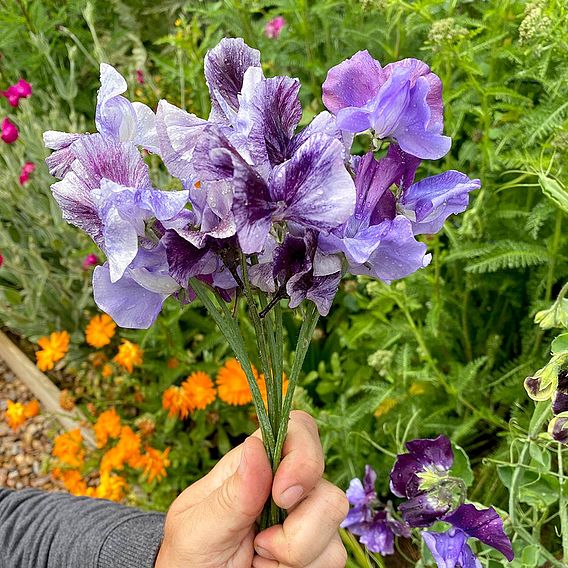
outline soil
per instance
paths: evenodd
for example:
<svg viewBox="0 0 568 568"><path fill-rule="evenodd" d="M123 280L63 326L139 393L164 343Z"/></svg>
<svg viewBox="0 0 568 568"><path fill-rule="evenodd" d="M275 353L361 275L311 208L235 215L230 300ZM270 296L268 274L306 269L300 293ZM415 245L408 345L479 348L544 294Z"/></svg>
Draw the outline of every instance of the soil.
<svg viewBox="0 0 568 568"><path fill-rule="evenodd" d="M5 411L7 407L7 400L24 403L31 401L34 397L24 384L14 375L2 360L0 360L0 487L6 487L14 489L33 488L51 491L63 489L61 482L53 480L47 469L52 448L51 440L61 432L60 425L54 417L45 415L41 412L38 416L29 419L15 431L10 428L5 420Z"/></svg>

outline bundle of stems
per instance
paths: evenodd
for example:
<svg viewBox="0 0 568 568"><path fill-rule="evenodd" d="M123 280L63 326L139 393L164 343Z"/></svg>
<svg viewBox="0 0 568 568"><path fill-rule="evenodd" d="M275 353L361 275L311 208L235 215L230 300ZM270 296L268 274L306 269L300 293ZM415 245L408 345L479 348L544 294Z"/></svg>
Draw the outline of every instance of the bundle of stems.
<svg viewBox="0 0 568 568"><path fill-rule="evenodd" d="M274 474L279 466L286 437L294 392L319 316L316 306L311 302L306 302L298 309L303 309L302 320L292 365L289 375L288 388L284 396L283 392L284 362L282 308L278 293L270 295L252 287L248 276L246 263L243 257L239 279L255 333L261 370L265 378L267 391L267 407L265 406L253 368L251 355L247 350L245 342L238 319L238 309L232 310L213 288L197 279L192 279L190 283L197 296L218 326L245 372L252 395L253 402L258 419L264 445ZM259 520L260 530L284 521L285 514L270 497ZM239 302L238 295L234 302Z"/></svg>

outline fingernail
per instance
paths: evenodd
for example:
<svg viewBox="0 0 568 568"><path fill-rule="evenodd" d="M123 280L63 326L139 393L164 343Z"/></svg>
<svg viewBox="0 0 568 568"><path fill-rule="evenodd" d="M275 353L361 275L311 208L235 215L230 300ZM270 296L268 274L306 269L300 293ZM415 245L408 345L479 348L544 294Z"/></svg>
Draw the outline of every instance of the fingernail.
<svg viewBox="0 0 568 568"><path fill-rule="evenodd" d="M289 488L282 493L280 497L280 501L283 508L288 509L295 505L303 494L305 489L300 485L296 485Z"/></svg>
<svg viewBox="0 0 568 568"><path fill-rule="evenodd" d="M245 440L245 442L242 446L242 450L240 462L238 467L238 471L239 475L243 475L246 472L247 466L246 449L247 445Z"/></svg>
<svg viewBox="0 0 568 568"><path fill-rule="evenodd" d="M258 555L266 559L271 560L276 560L276 558L267 550L263 548L256 545L255 544L255 549Z"/></svg>

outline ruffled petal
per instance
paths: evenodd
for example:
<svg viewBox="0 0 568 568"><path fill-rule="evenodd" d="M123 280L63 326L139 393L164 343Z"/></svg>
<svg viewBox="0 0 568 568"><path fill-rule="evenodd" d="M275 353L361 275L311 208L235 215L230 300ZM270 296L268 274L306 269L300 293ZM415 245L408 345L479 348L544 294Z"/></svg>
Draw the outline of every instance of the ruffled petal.
<svg viewBox="0 0 568 568"><path fill-rule="evenodd" d="M437 564L438 568L455 568L462 555L462 549L466 546L467 536L461 531L451 530L441 533L436 532L422 531L421 535Z"/></svg>

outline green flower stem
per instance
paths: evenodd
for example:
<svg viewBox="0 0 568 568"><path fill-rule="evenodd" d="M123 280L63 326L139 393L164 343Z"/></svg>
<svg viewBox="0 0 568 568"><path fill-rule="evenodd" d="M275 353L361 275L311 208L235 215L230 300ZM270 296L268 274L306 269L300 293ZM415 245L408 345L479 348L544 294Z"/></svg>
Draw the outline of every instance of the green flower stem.
<svg viewBox="0 0 568 568"><path fill-rule="evenodd" d="M227 306L222 299L217 298L217 302L221 309L221 313L211 299L210 292L215 293L206 285L200 281L192 278L189 283L202 303L216 323L240 362L247 378L252 395L255 408L258 418L263 440L268 456L272 460L275 443L274 434L262 398L259 387L253 373L251 363L246 351L244 340L236 322Z"/></svg>
<svg viewBox="0 0 568 568"><path fill-rule="evenodd" d="M558 443L557 451L558 457L558 473L560 477L559 510L562 540L563 560L565 565L568 565L568 506L566 502L565 489L564 485L565 483L565 479L563 463L563 451L562 444Z"/></svg>
<svg viewBox="0 0 568 568"><path fill-rule="evenodd" d="M356 560L356 563L352 562L352 566L356 566L358 568L374 568L368 556L363 549L354 536L345 529L340 529L340 535L344 545ZM379 566L384 567L384 564L379 564Z"/></svg>
<svg viewBox="0 0 568 568"><path fill-rule="evenodd" d="M288 389L283 402L281 418L277 435L275 449L273 455L273 469L275 472L280 463L282 450L287 433L288 423L295 387L301 371L304 360L311 342L312 337L319 317L315 304L309 302L307 306L303 321L300 330L293 364L290 375Z"/></svg>

